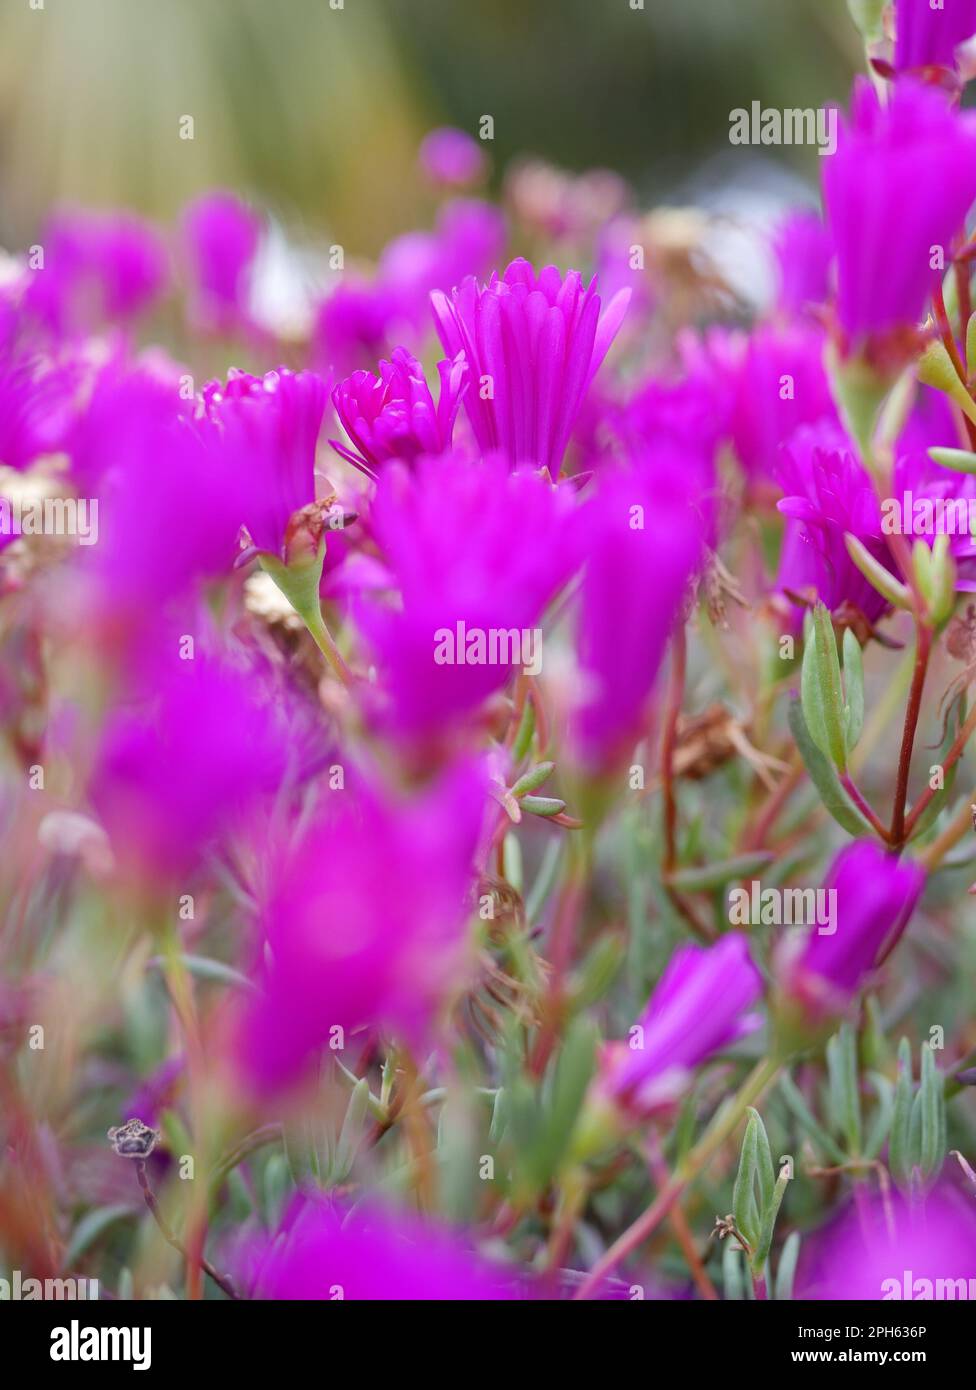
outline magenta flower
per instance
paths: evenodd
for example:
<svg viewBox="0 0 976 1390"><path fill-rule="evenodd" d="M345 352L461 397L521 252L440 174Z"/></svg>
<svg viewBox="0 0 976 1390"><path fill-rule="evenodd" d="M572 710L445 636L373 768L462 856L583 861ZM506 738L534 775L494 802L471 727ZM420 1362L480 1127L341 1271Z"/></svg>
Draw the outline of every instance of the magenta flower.
<svg viewBox="0 0 976 1390"><path fill-rule="evenodd" d="M136 373L92 396L92 415L81 420L70 442L81 485L95 484L99 502L98 543L78 556L81 575L92 583L86 622L110 639L152 630L161 611L191 600L201 581L229 574L239 552L238 538L246 505L245 482L224 450L207 447L193 422L181 414L178 394L173 392L171 408L166 409L165 391Z"/></svg>
<svg viewBox="0 0 976 1390"><path fill-rule="evenodd" d="M917 861L894 859L873 841L855 841L840 852L831 864L825 883L826 893L836 892L833 932L818 926L800 949L785 951L781 980L786 995L813 1019L842 1012L897 943L921 895L925 882L925 872Z"/></svg>
<svg viewBox="0 0 976 1390"><path fill-rule="evenodd" d="M820 599L834 614L846 606L860 612L872 627L887 611L888 603L867 580L848 555L844 534L850 532L887 568L895 573L895 565L882 531L881 509L872 480L838 426L826 424L799 429L781 453L776 474L786 496L777 504L786 521L776 587L783 593L807 600Z"/></svg>
<svg viewBox="0 0 976 1390"><path fill-rule="evenodd" d="M734 397L731 418L731 434L737 457L750 478L767 478L775 473L780 447L803 425L836 420L836 413L823 364L824 336L819 329L795 323L788 326L759 325L750 336L735 374Z"/></svg>
<svg viewBox="0 0 976 1390"><path fill-rule="evenodd" d="M957 566L956 588L961 591L976 592L976 542L970 530L969 519L976 507L976 477L939 467L928 455L931 447L968 447L968 441L960 439L958 423L946 396L923 386L918 401L897 441L892 493L899 510L897 518L906 534L925 538L930 545L940 531L950 535L949 548Z"/></svg>
<svg viewBox="0 0 976 1390"><path fill-rule="evenodd" d="M586 554L577 637L578 658L582 674L581 701L575 713L573 734L582 762L593 771L609 769L628 754L646 730L648 703L670 634L681 613L691 577L702 557L703 519L693 504L692 480L698 470L684 449L674 442L661 442L656 449L630 467L606 469L584 514L582 527Z"/></svg>
<svg viewBox="0 0 976 1390"><path fill-rule="evenodd" d="M948 0L937 9L929 0L895 0L895 67L898 72L915 71L929 66L955 71L957 63L956 51L960 45L976 36L976 0Z"/></svg>
<svg viewBox="0 0 976 1390"><path fill-rule="evenodd" d="M427 791L404 801L346 766L343 789L331 791L321 813L295 846L290 835L273 849L268 874L269 891L261 913L263 943L257 977L260 992L243 1021L240 1058L244 1075L257 1090L272 1090L297 1080L310 1059L326 1044L346 1046L354 1029L381 1029L418 1048L431 1040L437 1014L451 993L462 987L468 970L466 928L475 852L485 807L486 780L478 765L458 765Z"/></svg>
<svg viewBox="0 0 976 1390"><path fill-rule="evenodd" d="M282 727L275 709L262 699L253 678L205 657L183 662L174 655L171 665L156 668L154 694L137 709L121 711L109 721L97 754L90 789L90 800L109 837L113 853L125 872L155 885L188 878L206 854L234 832L244 829L257 798L275 791L284 772L286 753Z"/></svg>
<svg viewBox="0 0 976 1390"><path fill-rule="evenodd" d="M460 1231L375 1203L358 1207L352 1213L319 1194L296 1196L274 1237L248 1251L249 1284L256 1298L281 1300L478 1301L504 1300L515 1297L516 1280L510 1272L477 1256Z"/></svg>
<svg viewBox="0 0 976 1390"><path fill-rule="evenodd" d="M328 394L327 382L311 371L294 373L282 367L259 378L237 370L228 375L226 383L210 382L202 389L207 418L202 425L202 437L215 448L235 474L242 496L240 520L246 527L255 551L286 559L286 541L294 514L315 501L315 462L317 442Z"/></svg>
<svg viewBox="0 0 976 1390"><path fill-rule="evenodd" d="M443 204L438 213L435 225L435 233L440 261L438 277L429 287L444 289L457 284L467 275L483 276L502 257L508 232L504 215L494 204L475 198L455 198ZM425 305L425 314L429 316L429 305ZM425 316L425 325L430 320Z"/></svg>
<svg viewBox="0 0 976 1390"><path fill-rule="evenodd" d="M879 1198L852 1205L830 1229L806 1242L798 1273L795 1297L802 1300L862 1301L970 1299L976 1286L976 1216L972 1201L950 1187L933 1190L922 1202L910 1202L897 1193L884 1202Z"/></svg>
<svg viewBox="0 0 976 1390"><path fill-rule="evenodd" d="M108 323L128 323L153 305L165 289L169 276L168 256L161 235L151 224L126 212L99 213L80 210L62 210L50 219L40 237L44 252L44 266L33 271L23 306L28 316L36 316L53 335L84 333Z"/></svg>
<svg viewBox="0 0 976 1390"><path fill-rule="evenodd" d="M35 355L16 344L12 315L10 321L0 310L0 465L22 471L40 457L62 449L76 412L76 396L84 378L84 364L71 357L62 363L52 362L42 355Z"/></svg>
<svg viewBox="0 0 976 1390"><path fill-rule="evenodd" d="M321 370L335 369L341 375L373 362L392 349L391 336L404 317L402 297L396 288L381 282L372 283L350 272L345 272L340 282L318 306L312 333L314 360Z"/></svg>
<svg viewBox="0 0 976 1390"><path fill-rule="evenodd" d="M500 259L506 243L506 225L502 212L491 203L471 198L458 198L447 202L439 209L433 231L412 231L393 239L383 250L378 265L378 280L388 294L392 296L403 319L418 331L428 327L430 312L430 292L457 285L468 275L483 276Z"/></svg>
<svg viewBox="0 0 976 1390"><path fill-rule="evenodd" d="M619 289L629 289L631 293L624 332L629 336L646 324L659 296L660 288L656 280L654 267L636 266L632 262L634 245L640 245L643 233L639 219L631 213L624 212L607 221L598 231L594 251L596 273L604 293L612 297Z"/></svg>
<svg viewBox="0 0 976 1390"><path fill-rule="evenodd" d="M179 393L180 367L148 358L132 363L120 354L112 357L94 374L86 395L84 409L79 411L63 443L70 460L72 478L82 494L97 487L103 478L117 480L124 486L124 478L140 474L144 452L156 448L181 415L188 418L192 402L183 401Z"/></svg>
<svg viewBox="0 0 976 1390"><path fill-rule="evenodd" d="M763 991L761 976L751 958L745 936L730 932L708 949L689 944L675 951L637 1024L630 1029L629 1042L608 1044L602 1059L601 1090L625 1111L640 1118L671 1107L686 1091L693 1070L717 1052L759 1028L762 1016L753 1010Z"/></svg>
<svg viewBox="0 0 976 1390"><path fill-rule="evenodd" d="M191 274L194 318L203 329L215 333L231 334L250 325L248 306L251 273L260 240L262 223L259 215L231 192L213 191L198 198L184 209L182 231Z"/></svg>
<svg viewBox="0 0 976 1390"><path fill-rule="evenodd" d="M606 427L620 439L624 456L639 456L664 444L684 448L688 460L680 472L688 479L688 488L703 516L710 517L717 497L716 462L718 448L730 438L745 346L742 336L718 327L700 336L689 331L679 335L676 344L679 359L675 370L646 378L620 412L607 411Z"/></svg>
<svg viewBox="0 0 976 1390"><path fill-rule="evenodd" d="M416 461L412 474L392 462L381 472L370 523L400 601L397 608L361 603L356 620L374 652L389 705L377 712L381 721L406 739L436 739L473 714L488 696L504 686L516 667L542 666L542 637L537 628L544 610L573 570L578 549L573 528L576 500L567 489L554 488L544 477L524 472L511 473L505 459L495 455L478 462L456 453Z"/></svg>
<svg viewBox="0 0 976 1390"><path fill-rule="evenodd" d="M579 272L571 271L563 278L555 267L547 267L537 274L527 260L517 259L509 265L500 279L496 274L483 286L470 276L448 296L436 290L431 297L436 326L447 354L453 357L463 349L472 374L464 405L480 450L503 450L514 465L531 464L558 476L575 421L589 386L620 326L630 296L627 290L618 291L602 314L595 279L585 289Z"/></svg>
<svg viewBox="0 0 976 1390"><path fill-rule="evenodd" d="M976 195L976 116L955 111L943 91L908 80L897 82L885 107L867 80L858 78L853 89L850 123L841 123L836 152L823 160L823 190L827 216L837 254L837 315L848 351L858 352L870 337L914 328L922 317L934 279L933 258L941 247L943 264L948 264L954 239L963 230L966 214Z"/></svg>
<svg viewBox="0 0 976 1390"><path fill-rule="evenodd" d="M777 265L776 307L786 316L799 315L825 303L829 293L833 246L831 238L819 216L812 212L797 210L785 217L776 229L773 244Z"/></svg>
<svg viewBox="0 0 976 1390"><path fill-rule="evenodd" d="M336 452L374 480L382 464L395 457L409 463L422 454L439 455L450 447L459 404L466 384L467 366L462 355L437 365L441 385L436 407L420 363L403 347L395 348L391 361L380 361L378 377L366 371L355 372L333 390L332 399L337 415L353 446L353 451L335 440L329 441Z"/></svg>
<svg viewBox="0 0 976 1390"><path fill-rule="evenodd" d="M481 144L466 132L453 127L441 127L430 132L422 142L418 158L421 169L434 184L443 188L462 188L478 182L484 176L487 161Z"/></svg>

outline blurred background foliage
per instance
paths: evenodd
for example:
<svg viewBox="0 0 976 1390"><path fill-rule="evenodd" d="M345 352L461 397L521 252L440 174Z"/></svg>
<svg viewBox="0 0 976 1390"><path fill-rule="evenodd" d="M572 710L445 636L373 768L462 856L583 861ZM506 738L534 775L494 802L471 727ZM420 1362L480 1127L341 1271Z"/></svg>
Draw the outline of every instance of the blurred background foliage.
<svg viewBox="0 0 976 1390"><path fill-rule="evenodd" d="M643 11L630 8L638 0L342 0L238 0L43 0L44 9L31 9L31 0L0 0L0 244L14 250L31 243L52 203L127 205L169 221L187 199L207 186L226 185L274 207L291 226L332 237L362 254L373 254L394 233L427 220L428 200L415 175L415 149L427 128L449 122L476 132L481 115L493 115L495 175L516 154L534 154L570 169L610 165L630 177L645 200L669 194L694 169L729 157L728 111L757 99L767 106L809 106L844 98L861 53L845 0L644 0ZM784 148L761 153L815 179L816 151ZM179 121L194 116L195 139L179 139Z"/></svg>

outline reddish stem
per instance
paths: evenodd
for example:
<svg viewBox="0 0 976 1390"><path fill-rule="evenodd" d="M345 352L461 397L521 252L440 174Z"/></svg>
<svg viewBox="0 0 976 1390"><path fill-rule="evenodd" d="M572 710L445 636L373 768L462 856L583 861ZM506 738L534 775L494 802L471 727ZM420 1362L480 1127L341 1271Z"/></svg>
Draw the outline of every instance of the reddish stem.
<svg viewBox="0 0 976 1390"><path fill-rule="evenodd" d="M931 648L931 630L920 622L916 623L916 656L910 693L906 713L898 769L895 799L889 839L893 849L899 852L905 843L906 833L905 817L911 759L920 711L922 697Z"/></svg>

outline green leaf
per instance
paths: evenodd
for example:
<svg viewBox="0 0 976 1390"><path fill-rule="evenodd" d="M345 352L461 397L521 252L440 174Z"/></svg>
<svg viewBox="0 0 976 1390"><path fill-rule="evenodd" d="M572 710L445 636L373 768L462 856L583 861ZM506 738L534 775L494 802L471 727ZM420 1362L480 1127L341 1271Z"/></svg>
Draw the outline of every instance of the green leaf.
<svg viewBox="0 0 976 1390"><path fill-rule="evenodd" d="M257 988L249 978L229 965L211 958L180 953L178 958L187 971L196 978L212 982L230 985L253 992ZM154 957L150 962L153 966L162 967L162 957Z"/></svg>
<svg viewBox="0 0 976 1390"><path fill-rule="evenodd" d="M706 865L679 869L669 875L667 881L669 886L682 892L710 891L724 887L728 883L741 879L750 878L760 873L775 861L775 854L768 851L756 851Z"/></svg>
<svg viewBox="0 0 976 1390"><path fill-rule="evenodd" d="M846 745L844 727L844 702L836 640L827 607L818 601L813 610L810 634L805 644L801 668L801 699L804 716L813 741L841 772L846 768Z"/></svg>
<svg viewBox="0 0 976 1390"><path fill-rule="evenodd" d="M109 1226L120 1220L138 1213L139 1209L130 1204L120 1203L101 1207L90 1211L79 1221L72 1234L64 1255L63 1264L66 1269L71 1269L80 1258L98 1239Z"/></svg>
<svg viewBox="0 0 976 1390"><path fill-rule="evenodd" d="M521 894L523 886L523 865L520 841L516 833L510 831L504 836L502 851L504 877L516 892Z"/></svg>
<svg viewBox="0 0 976 1390"><path fill-rule="evenodd" d="M558 798L540 797L527 795L522 797L517 804L525 811L541 817L547 818L561 814L565 810L566 802Z"/></svg>
<svg viewBox="0 0 976 1390"><path fill-rule="evenodd" d="M594 1021L584 1015L576 1018L570 1026L556 1062L546 1110L544 1146L546 1179L554 1175L567 1149L588 1087L596 1067L597 1029Z"/></svg>
<svg viewBox="0 0 976 1390"><path fill-rule="evenodd" d="M759 1204L764 1212L773 1200L777 1179L766 1129L758 1112L752 1111L756 1115L758 1132L757 1155L757 1174L759 1186Z"/></svg>
<svg viewBox="0 0 976 1390"><path fill-rule="evenodd" d="M489 1127L489 1140L497 1145L505 1131L508 1115L506 1093L503 1088L499 1088L495 1095L492 1110L492 1115Z"/></svg>
<svg viewBox="0 0 976 1390"><path fill-rule="evenodd" d="M576 972L573 983L573 1004L576 1009L589 1007L604 997L617 975L626 953L626 945L621 936L608 933L600 937L589 952Z"/></svg>
<svg viewBox="0 0 976 1390"><path fill-rule="evenodd" d="M345 1181L351 1172L359 1149L365 1138L370 1114L370 1092L368 1079L364 1077L357 1082L350 1096L335 1152L331 1177L334 1185Z"/></svg>
<svg viewBox="0 0 976 1390"><path fill-rule="evenodd" d="M800 1249L801 1239L799 1233L794 1231L786 1238L780 1253L773 1294L775 1301L792 1301L794 1280Z"/></svg>
<svg viewBox="0 0 976 1390"><path fill-rule="evenodd" d="M758 1162L759 1130L760 1120L757 1112L751 1108L742 1144L739 1164L733 1190L733 1214L737 1228L754 1250L759 1236L759 1217L755 1193Z"/></svg>
<svg viewBox="0 0 976 1390"><path fill-rule="evenodd" d="M288 1198L292 1190L292 1182L289 1167L289 1161L285 1152L277 1151L271 1153L265 1166L263 1177L263 1199L266 1222L269 1227L274 1228L278 1226Z"/></svg>
<svg viewBox="0 0 976 1390"><path fill-rule="evenodd" d="M743 1258L736 1246L730 1239L723 1244L722 1257L722 1282L725 1301L744 1301L746 1297Z"/></svg>
<svg viewBox="0 0 976 1390"><path fill-rule="evenodd" d="M929 457L938 465L952 471L967 474L976 474L976 454L968 451L955 448L941 447L933 447L928 450Z"/></svg>
<svg viewBox="0 0 976 1390"><path fill-rule="evenodd" d="M804 718L800 701L793 697L788 712L789 725L811 779L819 794L825 808L842 827L855 837L874 837L874 830L843 787L832 765L816 745L811 737Z"/></svg>
<svg viewBox="0 0 976 1390"><path fill-rule="evenodd" d="M894 1113L894 1104L895 1088L888 1078L878 1073L871 1073L868 1079L875 1090L878 1100L878 1106L864 1145L863 1156L870 1161L877 1158L890 1131Z"/></svg>
<svg viewBox="0 0 976 1390"><path fill-rule="evenodd" d="M860 1157L862 1131L855 1032L849 1024L845 1024L827 1043L826 1054L828 1073L830 1109L835 1130L842 1133L847 1143L850 1157Z"/></svg>
<svg viewBox="0 0 976 1390"><path fill-rule="evenodd" d="M911 1170L911 1156L909 1151L911 1114L914 1088L913 1084L911 1048L908 1039L903 1037L898 1047L898 1074L895 1092L895 1098L889 1145L889 1166L896 1183L904 1189L909 1185Z"/></svg>
<svg viewBox="0 0 976 1390"><path fill-rule="evenodd" d="M844 714L844 726L846 747L849 752L856 746L862 732L864 717L864 683L862 649L851 628L846 628L843 637L843 670L845 701Z"/></svg>
<svg viewBox="0 0 976 1390"><path fill-rule="evenodd" d="M970 420L976 423L976 406L962 382L943 343L938 340L932 340L917 364L917 379L923 384L931 386L947 395L960 407Z"/></svg>
<svg viewBox="0 0 976 1390"><path fill-rule="evenodd" d="M549 761L538 764L526 771L510 788L511 793L517 798L535 790L545 782L551 775L555 768L554 762Z"/></svg>
<svg viewBox="0 0 976 1390"><path fill-rule="evenodd" d="M784 1072L779 1081L779 1088L789 1109L802 1128L819 1146L823 1155L836 1164L842 1164L846 1159L846 1155L829 1133L820 1125L811 1112L802 1094L792 1080L788 1073Z"/></svg>
<svg viewBox="0 0 976 1390"><path fill-rule="evenodd" d="M535 730L535 709L533 700L526 698L519 726L512 750L513 763L517 766L528 753Z"/></svg>
<svg viewBox="0 0 976 1390"><path fill-rule="evenodd" d="M909 611L912 601L910 591L884 566L872 555L858 538L850 533L845 533L845 544L850 558L867 580L893 607Z"/></svg>
<svg viewBox="0 0 976 1390"><path fill-rule="evenodd" d="M525 903L526 922L531 926L535 925L555 885L565 842L562 838L552 838L546 846L539 868Z"/></svg>
<svg viewBox="0 0 976 1390"><path fill-rule="evenodd" d="M944 1078L936 1066L934 1051L926 1042L921 1049L921 1077L919 1090L921 1135L920 1140L919 1165L926 1181L933 1180L941 1170L945 1155Z"/></svg>
<svg viewBox="0 0 976 1390"><path fill-rule="evenodd" d="M771 1247L777 1217L789 1180L785 1167L777 1179L769 1202L763 1209L758 1240L752 1264L754 1274L758 1277L763 1275Z"/></svg>

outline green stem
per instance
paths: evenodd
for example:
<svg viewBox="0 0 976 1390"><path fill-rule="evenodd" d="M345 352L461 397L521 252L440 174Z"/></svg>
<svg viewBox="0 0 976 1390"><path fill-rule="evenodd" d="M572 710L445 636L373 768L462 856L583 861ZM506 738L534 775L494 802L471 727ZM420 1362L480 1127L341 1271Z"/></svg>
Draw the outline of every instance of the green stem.
<svg viewBox="0 0 976 1390"><path fill-rule="evenodd" d="M736 1096L716 1114L709 1128L695 1147L691 1149L668 1182L659 1192L652 1204L614 1243L594 1266L575 1295L576 1299L588 1299L602 1280L625 1258L651 1235L689 1184L704 1168L712 1157L733 1133L746 1110L776 1076L783 1064L778 1057L769 1057L761 1060L746 1079Z"/></svg>
<svg viewBox="0 0 976 1390"><path fill-rule="evenodd" d="M899 761L894 808L889 838L893 849L900 850L905 843L906 835L905 816L911 758L912 754L931 648L932 633L920 620L916 622L916 655L912 683L906 713Z"/></svg>
<svg viewBox="0 0 976 1390"><path fill-rule="evenodd" d="M307 611L298 610L310 634L339 680L347 687L352 684L352 675L322 617L318 604L310 605Z"/></svg>

